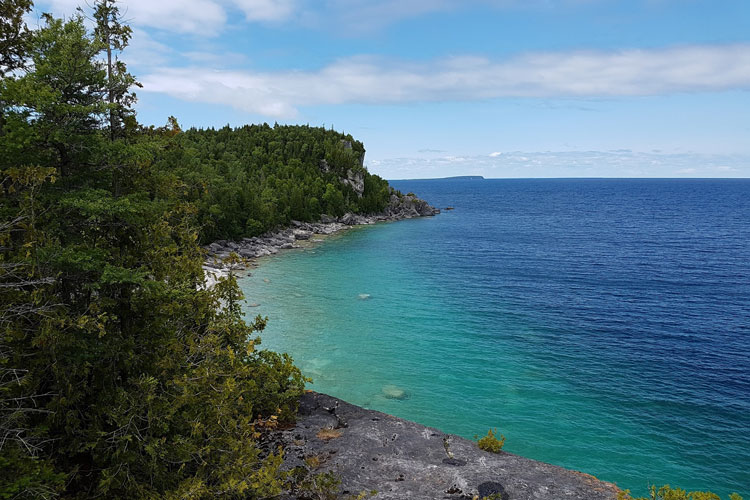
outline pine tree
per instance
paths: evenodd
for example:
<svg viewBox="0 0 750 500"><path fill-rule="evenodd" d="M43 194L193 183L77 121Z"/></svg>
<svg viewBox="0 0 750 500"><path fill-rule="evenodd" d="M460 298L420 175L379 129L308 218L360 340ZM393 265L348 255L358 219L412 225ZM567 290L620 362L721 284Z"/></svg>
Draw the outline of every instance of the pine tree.
<svg viewBox="0 0 750 500"><path fill-rule="evenodd" d="M242 297L231 275L211 289L203 289L202 252L198 246L194 207L177 196L183 183L155 166L168 157L176 127L152 130L121 126L129 92L124 64L109 68L97 58L102 51L101 34L88 34L81 16L65 21L44 16L45 25L30 37L28 73L3 78L0 93L4 121L0 136L0 168L2 172L0 254L0 431L5 435L0 444L0 498L31 497L179 498L254 497L278 494L281 488L280 455L261 451L255 442L262 428L293 415L304 381L288 357L256 349L262 318L246 324L236 303ZM108 27L114 31L110 10Z"/></svg>
<svg viewBox="0 0 750 500"><path fill-rule="evenodd" d="M29 34L23 19L24 14L30 11L32 6L32 0L4 0L0 5L0 78L6 74L22 66L25 57Z"/></svg>

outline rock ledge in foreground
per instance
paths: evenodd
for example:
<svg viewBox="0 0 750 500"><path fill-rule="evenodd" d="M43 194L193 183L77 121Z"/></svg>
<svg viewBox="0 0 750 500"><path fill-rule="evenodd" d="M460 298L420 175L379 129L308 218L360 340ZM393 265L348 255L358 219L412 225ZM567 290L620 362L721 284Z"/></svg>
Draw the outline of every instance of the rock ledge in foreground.
<svg viewBox="0 0 750 500"><path fill-rule="evenodd" d="M601 481L592 476L507 453L494 454L480 450L474 442L386 414L361 408L329 396L313 392L305 394L301 399L298 421L294 428L280 432L285 447L286 467L301 465L305 457L316 456L323 459L319 472L333 471L342 479L341 494L352 494L374 490L378 492L373 498L385 500L406 499L468 499L498 494L503 500L615 499L619 490L613 484ZM327 441L317 437L321 429L337 429L334 433L321 434Z"/></svg>

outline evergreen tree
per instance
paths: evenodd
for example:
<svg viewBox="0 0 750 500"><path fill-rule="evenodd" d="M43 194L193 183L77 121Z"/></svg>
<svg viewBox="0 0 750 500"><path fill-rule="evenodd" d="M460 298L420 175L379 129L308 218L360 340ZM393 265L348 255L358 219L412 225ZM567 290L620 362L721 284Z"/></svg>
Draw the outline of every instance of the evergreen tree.
<svg viewBox="0 0 750 500"><path fill-rule="evenodd" d="M175 139L175 127L139 132L136 127L120 127L114 135L111 109L123 109L127 89L114 89L115 75L126 74L125 67L111 73L97 58L102 49L101 36L88 33L80 16L66 21L44 16L45 25L30 38L29 53L33 63L26 75L3 77L0 94L5 120L0 135L0 167L2 174L0 253L0 433L0 498L31 497L181 498L256 497L277 494L281 489L280 456L261 452L256 443L259 431L270 422L291 418L304 381L288 357L255 349L264 320L245 323L236 302L242 297L232 276L210 289L202 289L203 271L193 206L180 198L183 182L155 166L170 159L170 145Z"/></svg>
<svg viewBox="0 0 750 500"><path fill-rule="evenodd" d="M32 6L32 0L4 0L0 5L0 78L9 72L21 67L25 58L29 32L25 25L23 18L24 14L30 11Z"/></svg>
<svg viewBox="0 0 750 500"><path fill-rule="evenodd" d="M109 129L111 139L118 137L126 118L133 116L132 106L135 101L135 95L129 90L134 86L140 86L117 55L128 46L132 33L131 28L123 23L116 0L98 0L94 5L93 17L96 24L94 32L94 37L106 54L107 84L107 101L109 105Z"/></svg>

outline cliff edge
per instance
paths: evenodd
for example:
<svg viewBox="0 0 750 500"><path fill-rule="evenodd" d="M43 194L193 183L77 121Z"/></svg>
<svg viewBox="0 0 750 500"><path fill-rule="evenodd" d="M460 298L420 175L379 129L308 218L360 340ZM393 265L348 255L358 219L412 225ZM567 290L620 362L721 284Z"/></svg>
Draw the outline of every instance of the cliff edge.
<svg viewBox="0 0 750 500"><path fill-rule="evenodd" d="M320 466L316 472L333 472L341 478L340 494L355 496L361 492L377 491L372 498L383 500L422 499L469 499L493 496L505 500L545 500L571 499L614 500L619 490L613 484L601 481L592 476L503 452L495 454L480 450L475 442L376 411L364 409L327 395L311 392L301 398L298 419L295 427L280 432L280 438L285 447L285 467L292 468L303 464L306 458L315 457Z"/></svg>

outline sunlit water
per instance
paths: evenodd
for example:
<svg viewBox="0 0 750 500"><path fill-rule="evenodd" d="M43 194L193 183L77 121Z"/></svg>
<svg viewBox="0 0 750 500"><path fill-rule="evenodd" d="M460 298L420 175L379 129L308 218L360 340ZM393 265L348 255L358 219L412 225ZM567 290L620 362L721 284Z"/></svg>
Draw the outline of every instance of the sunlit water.
<svg viewBox="0 0 750 500"><path fill-rule="evenodd" d="M691 489L706 488L725 495L734 490L750 498L750 180L488 180L484 181L404 181L392 183L405 192L412 190L439 207L455 206L439 216L354 229L327 239L310 249L289 251L265 261L242 283L248 302L261 304L246 311L270 317L263 347L289 352L314 383L311 388L365 406L471 438L494 426L507 436L506 451L590 473L642 494L648 484L669 483Z"/></svg>

